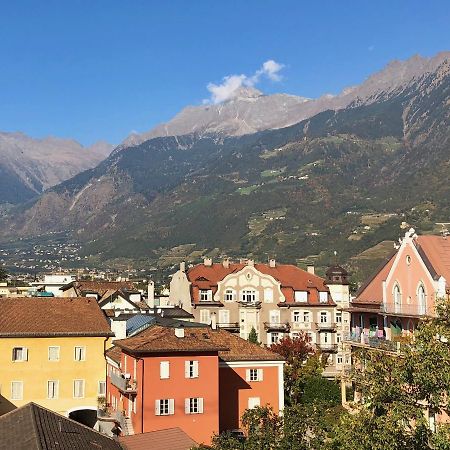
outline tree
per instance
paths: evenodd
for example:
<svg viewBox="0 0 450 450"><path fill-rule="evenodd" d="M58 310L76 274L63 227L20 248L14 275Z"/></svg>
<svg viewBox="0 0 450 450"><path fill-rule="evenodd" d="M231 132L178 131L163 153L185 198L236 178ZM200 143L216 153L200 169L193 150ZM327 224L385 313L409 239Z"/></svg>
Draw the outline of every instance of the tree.
<svg viewBox="0 0 450 450"><path fill-rule="evenodd" d="M362 448L402 450L413 449L450 449L449 431L447 427L439 426L435 435L429 423L427 416L450 412L446 394L450 391L450 303L447 301L438 303L436 318L423 320L409 345L405 345L401 354L370 350L355 354L356 365L351 379L365 401L354 406L354 414L343 417L337 428L335 447L344 450L354 450Z"/></svg>
<svg viewBox="0 0 450 450"><path fill-rule="evenodd" d="M248 336L248 341L255 344L260 345L257 334L256 330L253 326Z"/></svg>
<svg viewBox="0 0 450 450"><path fill-rule="evenodd" d="M6 280L8 275L6 269L0 266L0 281L2 281Z"/></svg>

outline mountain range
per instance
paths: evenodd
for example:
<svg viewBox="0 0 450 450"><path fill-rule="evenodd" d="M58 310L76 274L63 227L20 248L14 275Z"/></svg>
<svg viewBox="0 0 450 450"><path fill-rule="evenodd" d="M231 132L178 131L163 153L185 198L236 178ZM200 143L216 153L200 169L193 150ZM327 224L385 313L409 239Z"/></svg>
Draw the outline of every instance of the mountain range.
<svg viewBox="0 0 450 450"><path fill-rule="evenodd" d="M320 266L334 260L360 262L366 250L380 241L396 240L405 226L414 225L419 232L437 232L435 222L449 222L450 166L449 128L450 82L450 53L442 53L433 58L414 57L406 61L390 63L383 71L368 78L362 85L348 89L336 96L327 96L314 100L280 94L265 96L253 89L237 92L235 97L226 103L186 108L170 122L141 135L131 136L98 165L48 189L41 195L15 208L2 218L2 239L38 236L51 232L65 232L82 243L83 253L93 261L114 264L136 262L169 266L184 258L193 261L204 255L248 256L263 260L271 256L286 261L313 261Z"/></svg>

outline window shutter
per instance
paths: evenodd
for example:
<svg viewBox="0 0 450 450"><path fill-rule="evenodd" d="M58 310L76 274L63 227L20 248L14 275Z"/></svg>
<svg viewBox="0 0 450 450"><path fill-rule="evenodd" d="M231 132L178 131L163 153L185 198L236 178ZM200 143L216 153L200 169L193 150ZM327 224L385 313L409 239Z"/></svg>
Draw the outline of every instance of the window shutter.
<svg viewBox="0 0 450 450"><path fill-rule="evenodd" d="M28 350L25 346L23 349L23 359L24 361L28 361Z"/></svg>
<svg viewBox="0 0 450 450"><path fill-rule="evenodd" d="M199 361L195 361L193 362L194 364L193 370L194 374L194 377L199 377Z"/></svg>
<svg viewBox="0 0 450 450"><path fill-rule="evenodd" d="M186 398L185 401L185 414L190 414L190 398Z"/></svg>
<svg viewBox="0 0 450 450"><path fill-rule="evenodd" d="M189 378L190 373L189 372L189 361L185 361L185 378Z"/></svg>
<svg viewBox="0 0 450 450"><path fill-rule="evenodd" d="M160 415L160 400L155 400L155 415Z"/></svg>
<svg viewBox="0 0 450 450"><path fill-rule="evenodd" d="M250 369L246 369L246 381L250 381Z"/></svg>
<svg viewBox="0 0 450 450"><path fill-rule="evenodd" d="M203 413L203 398L198 398L198 411L199 413Z"/></svg>
<svg viewBox="0 0 450 450"><path fill-rule="evenodd" d="M263 369L258 369L258 381L263 381Z"/></svg>
<svg viewBox="0 0 450 450"><path fill-rule="evenodd" d="M173 415L174 413L174 399L169 399L169 414Z"/></svg>
<svg viewBox="0 0 450 450"><path fill-rule="evenodd" d="M169 361L161 361L160 364L160 378L163 379L168 379L170 376L170 365Z"/></svg>

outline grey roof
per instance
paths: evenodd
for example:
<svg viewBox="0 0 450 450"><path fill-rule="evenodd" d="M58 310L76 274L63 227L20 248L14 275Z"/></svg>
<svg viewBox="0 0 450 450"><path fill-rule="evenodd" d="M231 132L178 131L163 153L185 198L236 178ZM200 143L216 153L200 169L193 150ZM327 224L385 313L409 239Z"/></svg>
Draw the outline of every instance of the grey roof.
<svg viewBox="0 0 450 450"><path fill-rule="evenodd" d="M47 409L34 403L29 403L24 406L14 410L0 417L0 450L99 450L124 450L119 442L75 421Z"/></svg>
<svg viewBox="0 0 450 450"><path fill-rule="evenodd" d="M126 321L126 335L131 336L143 330L148 327L151 323L155 322L155 316L151 315L136 314Z"/></svg>

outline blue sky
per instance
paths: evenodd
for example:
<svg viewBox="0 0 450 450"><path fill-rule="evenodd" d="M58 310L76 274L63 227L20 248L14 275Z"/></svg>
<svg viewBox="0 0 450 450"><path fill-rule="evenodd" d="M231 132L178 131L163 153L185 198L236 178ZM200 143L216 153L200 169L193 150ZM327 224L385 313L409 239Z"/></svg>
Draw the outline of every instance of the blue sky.
<svg viewBox="0 0 450 450"><path fill-rule="evenodd" d="M0 0L0 131L22 131L34 137L50 135L73 138L86 145L101 139L117 144L133 130L141 132L169 119L187 104L199 104L209 96L208 83L220 84L224 76L244 74L251 77L267 59L284 65L280 82L261 76L257 87L267 93L284 92L309 97L317 97L324 93L337 93L344 87L358 83L393 59L404 59L417 53L428 56L450 48L450 1L385 0L333 1L234 0L220 1L185 0L159 1L75 1L9 1Z"/></svg>

